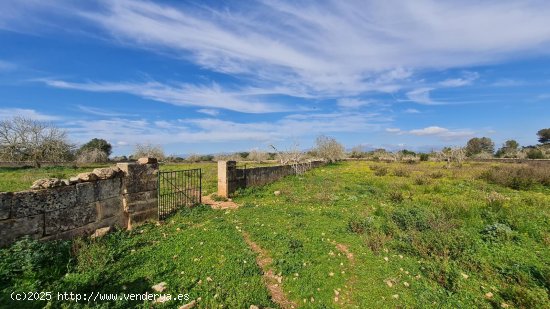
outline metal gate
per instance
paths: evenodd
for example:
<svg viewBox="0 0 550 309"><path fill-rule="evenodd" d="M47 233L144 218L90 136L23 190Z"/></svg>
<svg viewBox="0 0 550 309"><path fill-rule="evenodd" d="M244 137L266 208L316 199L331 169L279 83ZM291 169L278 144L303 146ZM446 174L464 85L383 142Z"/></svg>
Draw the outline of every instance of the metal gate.
<svg viewBox="0 0 550 309"><path fill-rule="evenodd" d="M201 169L189 169L191 170L167 171L159 171L158 176L158 212L159 220L163 220L171 214L175 212L181 207L189 207L201 203L202 181L202 173Z"/></svg>

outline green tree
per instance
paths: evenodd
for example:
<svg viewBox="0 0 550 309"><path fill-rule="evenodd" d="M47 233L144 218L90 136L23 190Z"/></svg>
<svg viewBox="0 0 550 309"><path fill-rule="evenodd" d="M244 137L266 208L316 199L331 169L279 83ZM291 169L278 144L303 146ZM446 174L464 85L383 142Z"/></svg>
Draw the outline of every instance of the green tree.
<svg viewBox="0 0 550 309"><path fill-rule="evenodd" d="M500 149L496 152L496 156L499 157L514 157L516 156L519 149L519 144L517 141L513 140L507 140Z"/></svg>
<svg viewBox="0 0 550 309"><path fill-rule="evenodd" d="M479 138L476 137L471 139L467 142L466 148L466 152L467 156L473 156L482 153L488 153L493 154L494 152L494 143L491 139L487 137L483 137Z"/></svg>
<svg viewBox="0 0 550 309"><path fill-rule="evenodd" d="M99 150L104 152L107 156L111 155L112 151L112 145L105 140L103 139L94 138L85 144L80 147L78 151L79 154L86 152L88 152L94 150Z"/></svg>
<svg viewBox="0 0 550 309"><path fill-rule="evenodd" d="M544 128L546 129L542 129L537 132L538 140L540 143L545 144L550 143L550 128Z"/></svg>

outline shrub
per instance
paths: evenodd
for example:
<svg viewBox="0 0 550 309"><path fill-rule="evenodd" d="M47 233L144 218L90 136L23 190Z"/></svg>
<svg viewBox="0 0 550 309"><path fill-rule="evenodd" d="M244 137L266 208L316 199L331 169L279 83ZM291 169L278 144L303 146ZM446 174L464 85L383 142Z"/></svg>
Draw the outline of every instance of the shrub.
<svg viewBox="0 0 550 309"><path fill-rule="evenodd" d="M526 157L529 159L544 159L544 155L540 149L530 149L526 151Z"/></svg>
<svg viewBox="0 0 550 309"><path fill-rule="evenodd" d="M550 186L550 169L546 167L537 168L537 166L521 166L505 165L503 166L499 166L493 167L483 172L480 177L488 182L511 188L517 190L527 190L537 184L545 186Z"/></svg>
<svg viewBox="0 0 550 309"><path fill-rule="evenodd" d="M429 184L430 181L429 180L426 176L422 175L421 175L414 177L414 183L417 185L424 185Z"/></svg>
<svg viewBox="0 0 550 309"><path fill-rule="evenodd" d="M486 198L486 202L488 207L490 207L493 211L497 211L503 208L504 206L505 201L510 199L499 193L494 191L493 190Z"/></svg>
<svg viewBox="0 0 550 309"><path fill-rule="evenodd" d="M409 177L410 175L410 171L404 168L398 168L394 170L393 173L394 176L403 177Z"/></svg>
<svg viewBox="0 0 550 309"><path fill-rule="evenodd" d="M374 228L374 219L371 217L362 218L352 217L348 222L348 230L351 232L358 234L362 234L371 230Z"/></svg>
<svg viewBox="0 0 550 309"><path fill-rule="evenodd" d="M428 161L429 159L429 154L424 153L420 153L419 155L420 161Z"/></svg>
<svg viewBox="0 0 550 309"><path fill-rule="evenodd" d="M498 242L511 240L515 235L515 234L509 226L505 224L500 223L496 223L485 226L483 230L481 231L482 239L488 242Z"/></svg>
<svg viewBox="0 0 550 309"><path fill-rule="evenodd" d="M429 176L430 178L437 179L444 177L446 175L441 171L435 171L429 174Z"/></svg>
<svg viewBox="0 0 550 309"><path fill-rule="evenodd" d="M390 201L391 201L395 203L400 203L404 201L404 196L402 192L400 191L393 191L393 190L389 192L389 197Z"/></svg>
<svg viewBox="0 0 550 309"><path fill-rule="evenodd" d="M392 237L382 232L377 231L373 231L367 235L365 240L366 244L372 252L377 253L379 253L386 245L392 238Z"/></svg>
<svg viewBox="0 0 550 309"><path fill-rule="evenodd" d="M373 173L377 176L383 176L387 175L388 171L388 167L379 165L374 165L369 168L375 172Z"/></svg>
<svg viewBox="0 0 550 309"><path fill-rule="evenodd" d="M399 209L395 210L391 217L392 221L396 223L399 228L403 230L414 230L423 231L431 228L429 222L434 219L434 214L421 208L413 208L411 209Z"/></svg>
<svg viewBox="0 0 550 309"><path fill-rule="evenodd" d="M548 295L546 290L542 288L531 288L531 289L518 285L514 285L505 289L502 293L503 298L511 301L515 304L520 308L545 308L548 304Z"/></svg>

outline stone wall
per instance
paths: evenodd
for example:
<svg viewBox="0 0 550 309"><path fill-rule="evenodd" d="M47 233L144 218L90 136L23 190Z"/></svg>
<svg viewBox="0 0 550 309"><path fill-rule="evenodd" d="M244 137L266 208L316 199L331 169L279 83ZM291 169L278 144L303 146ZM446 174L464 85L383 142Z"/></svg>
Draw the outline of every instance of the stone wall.
<svg viewBox="0 0 550 309"><path fill-rule="evenodd" d="M96 169L90 173L82 173L67 180L51 179L44 179L38 180L32 185L33 190L17 192L0 192L0 246L8 245L23 236L28 235L36 239L68 239L78 236L93 234L98 229L115 227L125 229L131 229L134 224L150 219L157 219L157 179L158 165L154 159L145 158L138 163L120 163L113 167Z"/></svg>
<svg viewBox="0 0 550 309"><path fill-rule="evenodd" d="M296 171L304 171L324 165L325 161L314 161L306 163L302 163L297 165L282 165L250 168L244 169L237 169L235 161L218 161L218 195L224 197L230 197L237 189L258 186L262 186L273 182L286 176L296 174Z"/></svg>

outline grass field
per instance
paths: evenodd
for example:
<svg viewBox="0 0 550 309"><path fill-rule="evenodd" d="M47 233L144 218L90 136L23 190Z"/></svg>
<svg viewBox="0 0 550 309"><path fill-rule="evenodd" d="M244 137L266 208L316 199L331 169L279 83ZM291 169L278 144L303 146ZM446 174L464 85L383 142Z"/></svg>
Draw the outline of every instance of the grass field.
<svg viewBox="0 0 550 309"><path fill-rule="evenodd" d="M25 190L29 189L34 181L41 178L56 178L65 179L83 172L89 172L98 167L107 167L111 164L92 164L94 165L66 166L57 166L37 168L27 167L23 168L19 167L0 167L0 192L12 192ZM217 162L203 162L199 163L194 163L160 164L160 170L168 171L201 168L203 175L203 193L209 194L215 192L217 187ZM246 163L247 167L273 165L273 163ZM239 168L243 167L245 163L238 163Z"/></svg>
<svg viewBox="0 0 550 309"><path fill-rule="evenodd" d="M234 199L241 207L235 210L212 210L203 206L181 211L158 226L151 223L129 232L118 232L98 240L76 240L72 242L42 243L27 240L0 251L0 306L14 305L7 298L12 291L53 291L129 293L151 292L151 286L163 281L167 283L167 292L188 294L191 300L201 298L197 303L198 308L249 308L251 304L263 307L275 307L262 280L262 271L255 262L255 255L243 238L244 233L273 260L266 266L281 277L281 286L288 299L303 308L501 308L550 308L550 188L547 176L549 166L540 166L535 169L511 166L491 167L491 163L467 163L464 167L446 169L441 163L391 164L362 161L340 163L315 169L301 176L292 176L264 187L240 191ZM120 301L88 303L33 302L25 305L60 307L149 308L151 303ZM159 308L175 308L190 301L173 301L155 305ZM205 186L209 191L216 187L213 182ZM212 178L204 167L205 179Z"/></svg>

